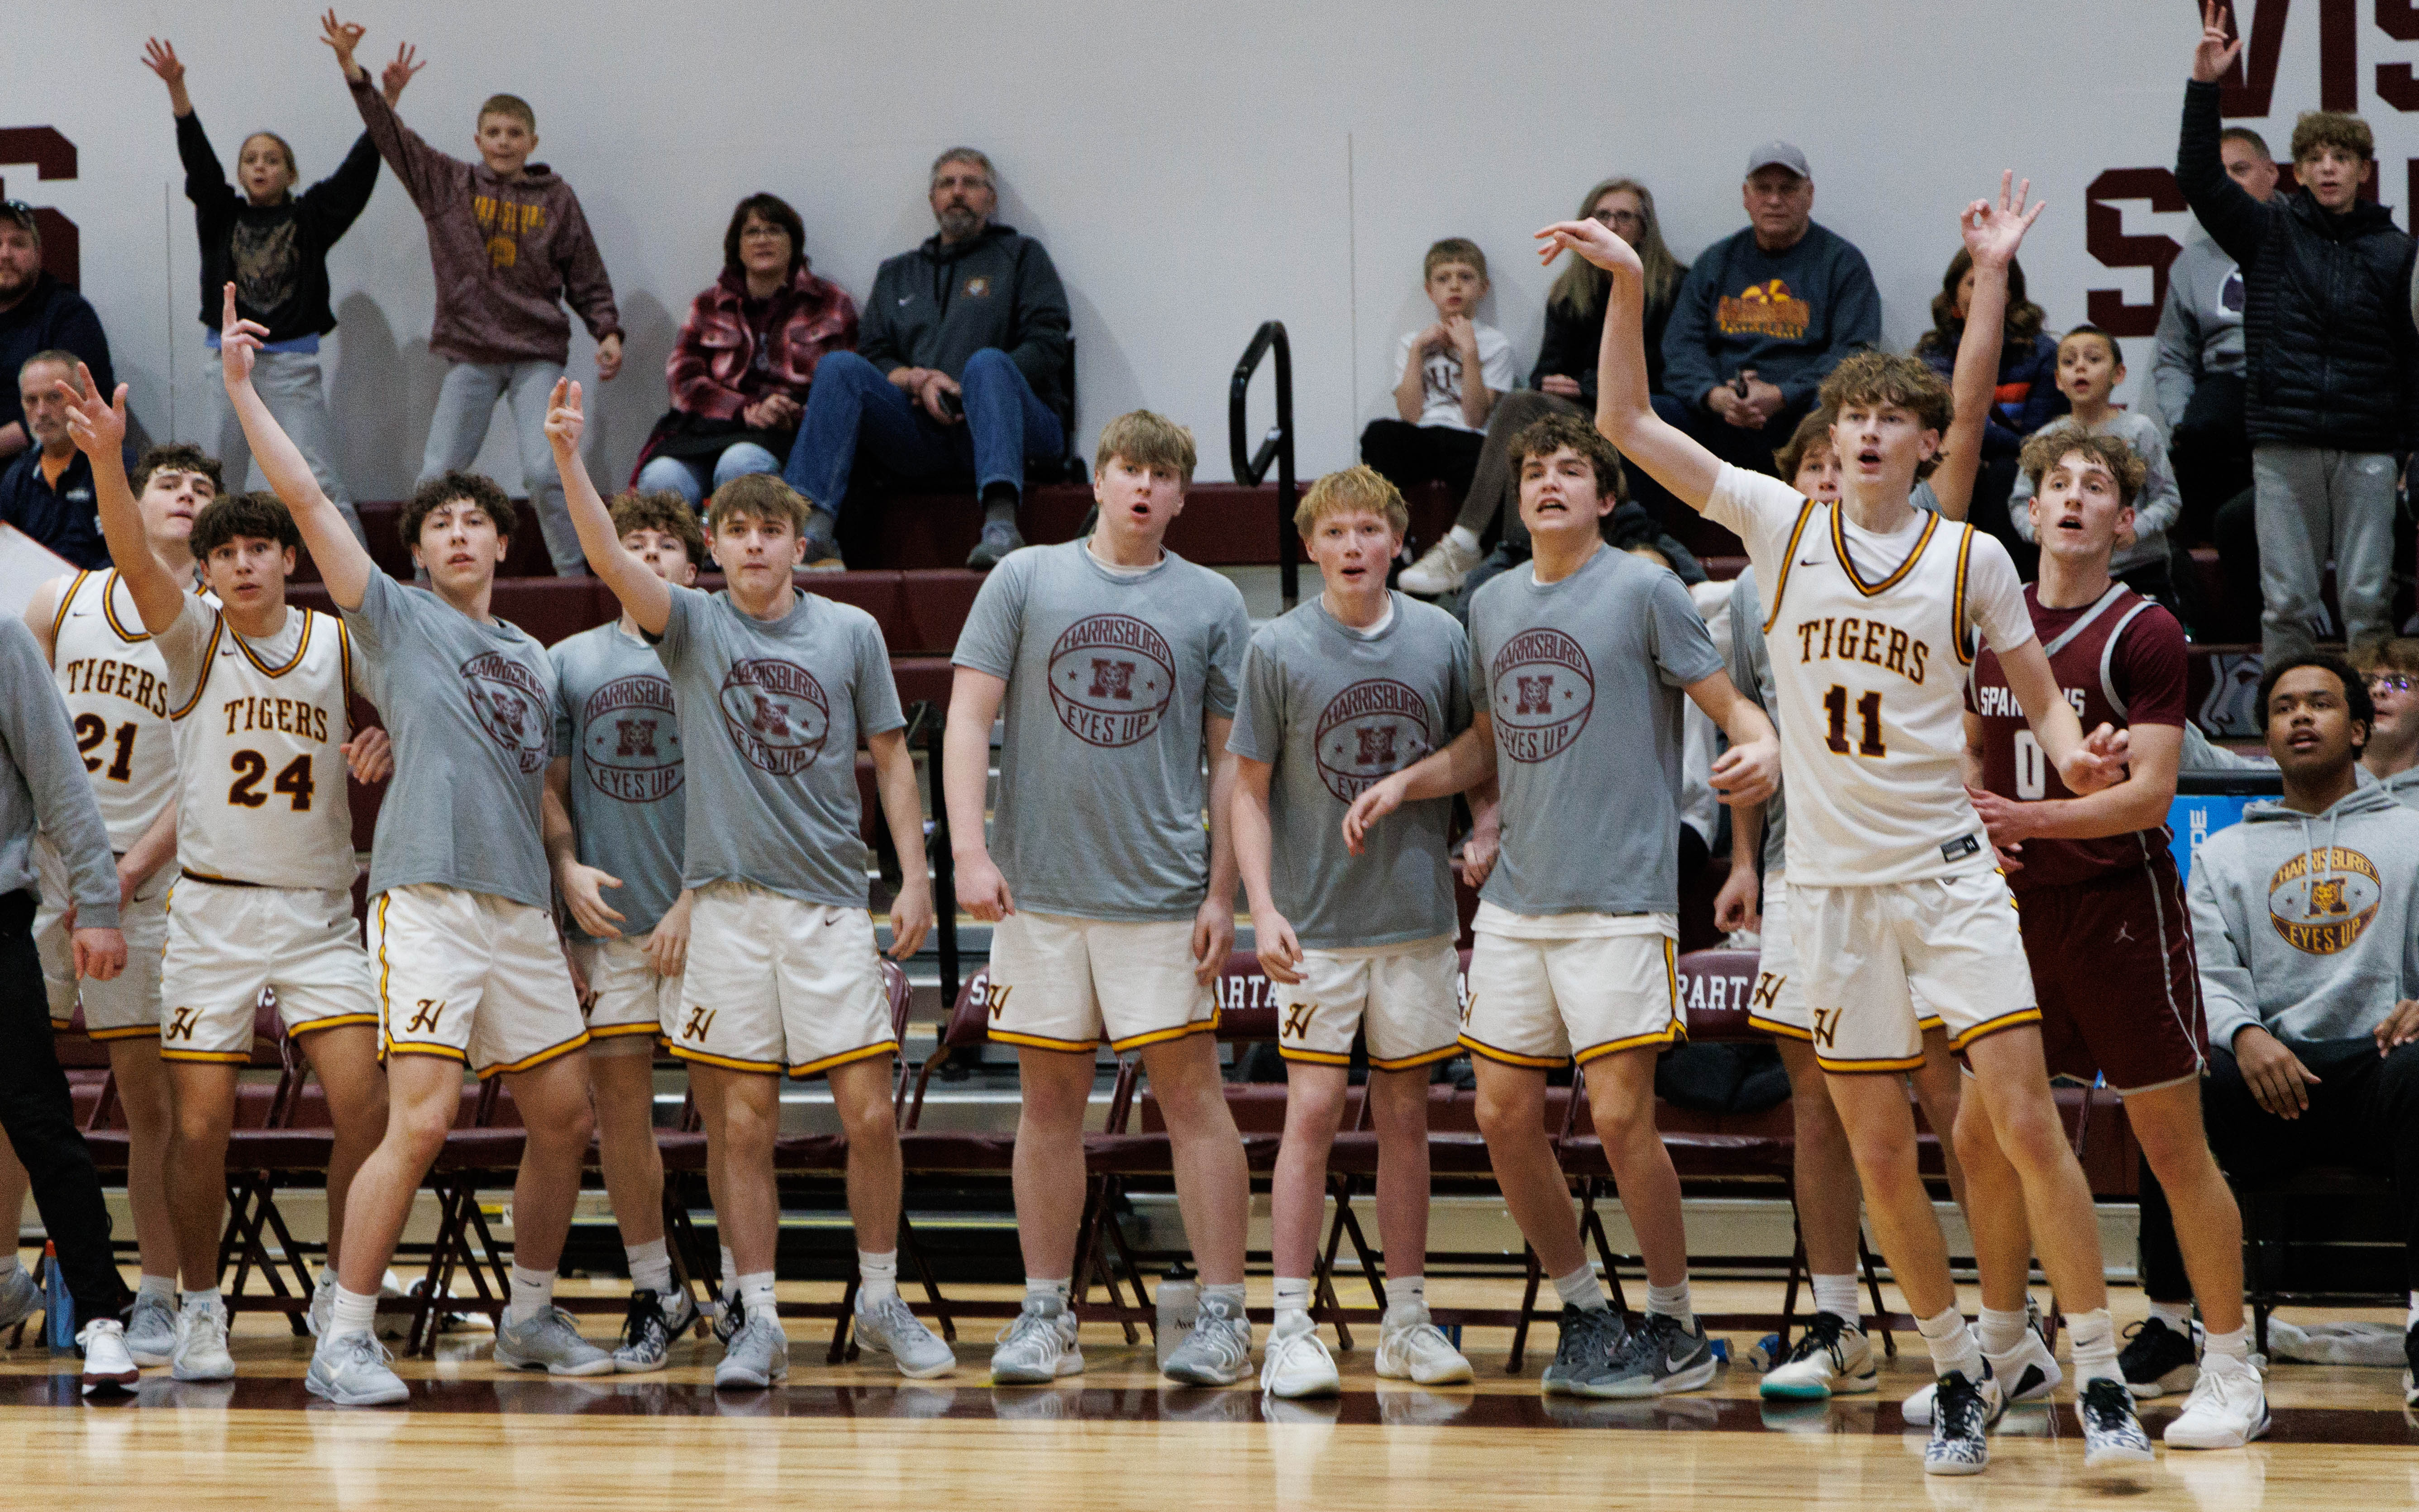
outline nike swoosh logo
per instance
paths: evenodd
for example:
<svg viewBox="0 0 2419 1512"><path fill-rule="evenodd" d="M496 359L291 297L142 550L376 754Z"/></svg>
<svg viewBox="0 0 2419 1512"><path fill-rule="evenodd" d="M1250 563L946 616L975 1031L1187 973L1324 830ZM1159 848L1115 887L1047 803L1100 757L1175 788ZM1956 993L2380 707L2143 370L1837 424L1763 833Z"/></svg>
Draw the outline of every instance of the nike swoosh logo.
<svg viewBox="0 0 2419 1512"><path fill-rule="evenodd" d="M823 924L824 927L831 927L837 924L840 920L837 918L824 919Z"/></svg>
<svg viewBox="0 0 2419 1512"><path fill-rule="evenodd" d="M1668 1357L1664 1365L1665 1373L1677 1373L1687 1362L1690 1355L1685 1353Z"/></svg>
<svg viewBox="0 0 2419 1512"><path fill-rule="evenodd" d="M911 294L910 296L901 296L898 300L898 304L902 306L911 301L913 297Z"/></svg>
<svg viewBox="0 0 2419 1512"><path fill-rule="evenodd" d="M1801 559L1797 564L1807 566L1815 566L1821 564L1819 560L1808 559Z"/></svg>
<svg viewBox="0 0 2419 1512"><path fill-rule="evenodd" d="M86 610L75 609L69 611L69 617L86 617L91 611Z"/></svg>

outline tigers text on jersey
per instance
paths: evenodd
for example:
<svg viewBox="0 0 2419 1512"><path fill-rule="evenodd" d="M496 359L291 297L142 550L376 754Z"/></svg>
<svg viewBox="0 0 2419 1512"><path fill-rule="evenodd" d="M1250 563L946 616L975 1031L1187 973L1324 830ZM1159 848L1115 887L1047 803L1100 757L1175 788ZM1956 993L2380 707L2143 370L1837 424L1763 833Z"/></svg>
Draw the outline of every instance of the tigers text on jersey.
<svg viewBox="0 0 2419 1512"><path fill-rule="evenodd" d="M1840 506L1812 502L1779 480L1724 466L1703 512L1745 541L1764 595L1764 637L1774 679L1784 779L1791 808L1785 868L1792 886L1847 887L1900 883L1989 870L1995 857L1964 786L1964 682L1977 638L2004 654L2034 639L2015 571L2003 547L1969 527L1918 511L1891 536L1874 536L1846 519Z"/></svg>
<svg viewBox="0 0 2419 1512"><path fill-rule="evenodd" d="M347 711L352 689L350 640L340 619L291 606L278 633L255 641L239 635L213 606L189 598L180 617L155 640L174 700L178 769L177 865L194 876L268 887L339 890L350 888L357 872L343 743L350 736Z"/></svg>
<svg viewBox="0 0 2419 1512"><path fill-rule="evenodd" d="M79 572L62 592L53 626L53 667L114 851L123 855L144 834L176 793L177 775L167 670L128 591L113 570Z"/></svg>

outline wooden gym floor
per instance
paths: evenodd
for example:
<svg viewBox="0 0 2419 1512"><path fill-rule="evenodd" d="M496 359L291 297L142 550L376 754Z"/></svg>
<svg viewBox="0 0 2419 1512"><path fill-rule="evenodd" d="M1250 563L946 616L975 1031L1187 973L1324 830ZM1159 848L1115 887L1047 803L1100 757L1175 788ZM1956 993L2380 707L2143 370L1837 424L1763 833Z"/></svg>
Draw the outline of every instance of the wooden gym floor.
<svg viewBox="0 0 2419 1512"><path fill-rule="evenodd" d="M1056 1387L993 1390L982 1383L993 1323L961 1329L959 1375L932 1382L901 1381L884 1365L824 1365L825 1326L798 1321L786 1390L718 1397L710 1385L714 1345L684 1342L663 1373L561 1382L492 1366L483 1328L447 1335L438 1360L402 1363L415 1394L409 1409L335 1411L302 1391L308 1350L277 1319L239 1319L236 1381L188 1385L150 1370L136 1394L98 1405L79 1399L72 1359L28 1347L0 1354L0 1505L54 1507L511 1509L791 1505L887 1509L978 1505L992 1509L1310 1507L1317 1512L1762 1505L2052 1509L2121 1497L2132 1507L2207 1511L2380 1508L2419 1499L2419 1418L2404 1412L2396 1370L2287 1365L2271 1372L2273 1436L2244 1452L2161 1455L2147 1472L2113 1479L2087 1477L2070 1408L2017 1410L2000 1429L1986 1476L1929 1480L1920 1471L1921 1434L1903 1426L1897 1402L1926 1380L1906 1336L1877 1394L1779 1409L1759 1402L1753 1372L1734 1363L1705 1392L1634 1404L1540 1397L1534 1376L1552 1353L1552 1329L1541 1330L1520 1377L1503 1374L1507 1333L1473 1330L1464 1344L1480 1371L1475 1385L1432 1391L1374 1379L1371 1329L1340 1359L1347 1391L1328 1402L1268 1403L1250 1386L1205 1392L1163 1384L1148 1343L1130 1348L1113 1324L1085 1329L1087 1372ZM1438 1302L1509 1304L1518 1294L1505 1281L1441 1278L1430 1283ZM1711 1310L1771 1306L1766 1283L1699 1283L1698 1304ZM2181 1402L2171 1396L2144 1407L2153 1436ZM2119 1319L2140 1316L2138 1293L2118 1293ZM836 1288L796 1285L785 1296L828 1298ZM589 1314L584 1329L601 1339L613 1321Z"/></svg>

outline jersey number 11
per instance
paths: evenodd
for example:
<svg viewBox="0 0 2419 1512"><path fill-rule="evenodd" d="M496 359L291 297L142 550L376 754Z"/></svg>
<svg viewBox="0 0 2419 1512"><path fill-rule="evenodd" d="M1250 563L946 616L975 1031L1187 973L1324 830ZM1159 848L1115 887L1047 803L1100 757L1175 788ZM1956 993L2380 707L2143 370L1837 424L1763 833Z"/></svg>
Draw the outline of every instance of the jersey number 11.
<svg viewBox="0 0 2419 1512"><path fill-rule="evenodd" d="M1864 692L1857 698L1853 706L1860 726L1859 738L1853 747L1848 737L1849 694L1842 685L1832 685L1823 701L1828 715L1827 748L1836 754L1855 754L1872 759L1887 756L1881 723L1882 694L1877 690Z"/></svg>

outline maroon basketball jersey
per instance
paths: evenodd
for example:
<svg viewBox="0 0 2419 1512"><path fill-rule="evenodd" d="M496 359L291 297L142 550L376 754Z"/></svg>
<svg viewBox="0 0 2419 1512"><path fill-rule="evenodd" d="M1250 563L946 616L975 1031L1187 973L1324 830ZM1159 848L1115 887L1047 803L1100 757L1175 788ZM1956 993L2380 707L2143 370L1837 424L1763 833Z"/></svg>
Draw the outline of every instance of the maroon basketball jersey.
<svg viewBox="0 0 2419 1512"><path fill-rule="evenodd" d="M2059 686L2088 733L2103 722L2121 729L2134 723L2182 726L2187 718L2187 666L2183 632L2169 611L2119 583L2083 609L2043 609L2035 584L2025 588L2026 605ZM1984 647L1973 665L1966 701L1982 724L1983 784L1993 793L2023 801L2072 797L2035 737L1994 653ZM2068 885L2144 865L2170 843L2164 825L2157 829L2087 840L2031 839L2016 853L2023 865L2008 878L2015 892Z"/></svg>

